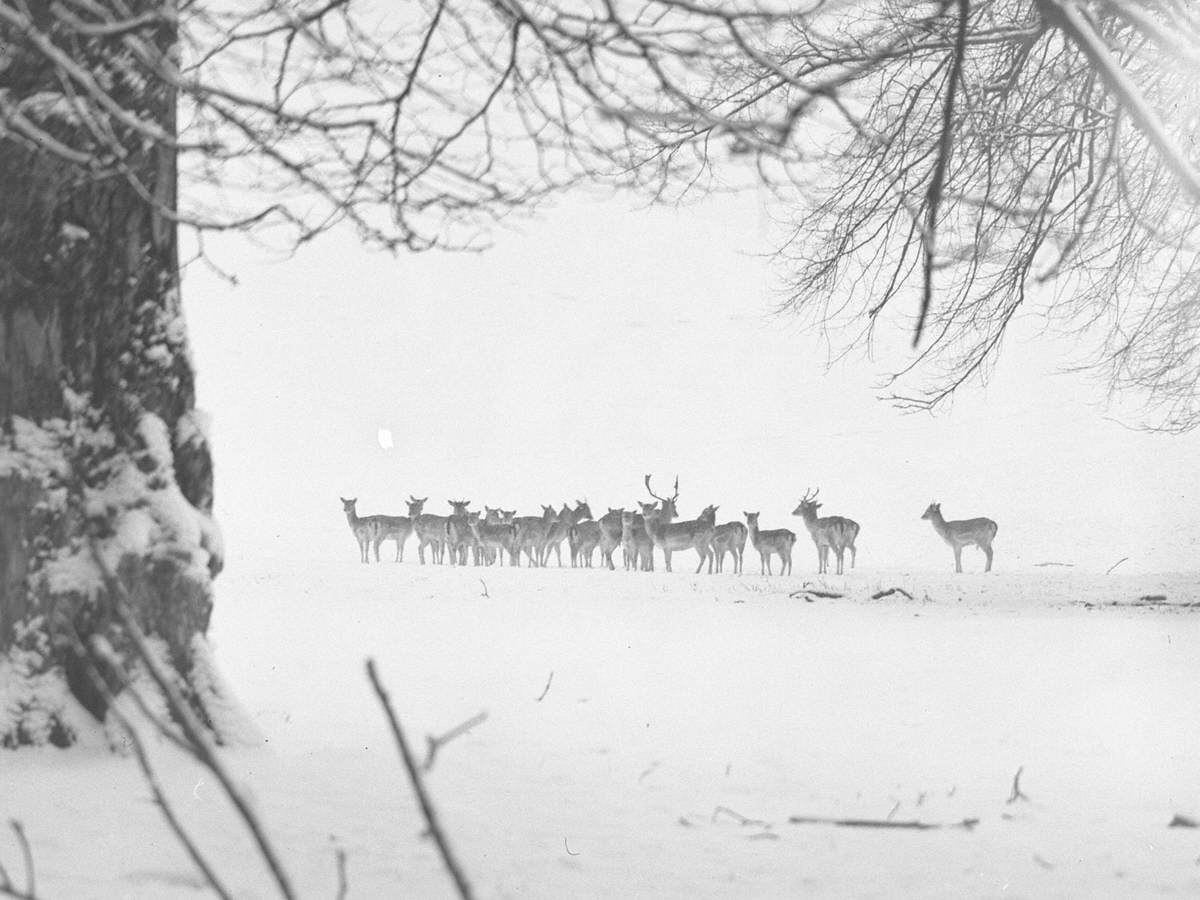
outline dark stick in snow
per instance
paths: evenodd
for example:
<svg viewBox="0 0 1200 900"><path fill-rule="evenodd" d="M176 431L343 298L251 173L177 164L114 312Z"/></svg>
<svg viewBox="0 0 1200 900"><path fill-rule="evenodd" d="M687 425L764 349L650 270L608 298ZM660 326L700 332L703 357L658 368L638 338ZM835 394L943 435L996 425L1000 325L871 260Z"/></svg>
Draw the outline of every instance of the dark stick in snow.
<svg viewBox="0 0 1200 900"><path fill-rule="evenodd" d="M469 884L451 849L448 841L440 826L437 814L427 793L414 757L390 703L389 697L378 677L373 658L366 661L367 674L387 718L409 779L431 836L462 900L471 900L473 895Z"/></svg>
<svg viewBox="0 0 1200 900"><path fill-rule="evenodd" d="M803 588L800 590L789 593L789 597L795 598L804 595L806 600L810 596L825 599L839 599L844 597L844 594L835 592L809 588Z"/></svg>
<svg viewBox="0 0 1200 900"><path fill-rule="evenodd" d="M897 587L893 587L888 589L878 591L870 596L872 600L877 600L897 593L902 595L910 600L914 600L913 595L903 588Z"/></svg>
<svg viewBox="0 0 1200 900"><path fill-rule="evenodd" d="M1106 570L1106 575L1110 574L1121 564L1129 559L1129 557L1124 557L1115 563Z"/></svg>
<svg viewBox="0 0 1200 900"><path fill-rule="evenodd" d="M845 827L910 829L916 830L955 829L971 830L979 823L977 817L949 823L931 823L913 820L899 821L884 819L842 819L822 817L792 816L788 822L795 824L815 824Z"/></svg>
<svg viewBox="0 0 1200 900"><path fill-rule="evenodd" d="M1023 766L1020 766L1014 776L1010 796L1005 803L1011 804L1019 800L1029 801L1028 796L1023 793L1020 788L1020 778L1023 771Z"/></svg>
<svg viewBox="0 0 1200 900"><path fill-rule="evenodd" d="M536 702L541 702L547 694L550 688L554 675L554 671L552 670L549 675L547 682L541 694L536 698Z"/></svg>

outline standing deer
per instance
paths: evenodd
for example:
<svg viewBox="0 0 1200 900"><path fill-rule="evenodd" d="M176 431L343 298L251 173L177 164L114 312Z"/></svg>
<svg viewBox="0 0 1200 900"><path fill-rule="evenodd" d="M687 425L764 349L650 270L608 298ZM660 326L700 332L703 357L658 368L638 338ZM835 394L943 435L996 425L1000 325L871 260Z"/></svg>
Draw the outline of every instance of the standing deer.
<svg viewBox="0 0 1200 900"><path fill-rule="evenodd" d="M608 512L597 521L600 528L599 546L601 553L601 564L611 570L616 569L611 556L617 547L621 546L621 536L623 508L617 509L609 508Z"/></svg>
<svg viewBox="0 0 1200 900"><path fill-rule="evenodd" d="M593 556L596 547L600 545L602 534L600 521L589 520L581 522L572 528L569 537L572 556L572 566L581 566L592 567Z"/></svg>
<svg viewBox="0 0 1200 900"><path fill-rule="evenodd" d="M575 508L571 509L568 504L564 504L549 532L543 554L543 565L547 562L551 548L555 553L558 566L562 567L561 552L561 544L564 539L569 540L571 531L579 521L592 518L592 514L586 501L577 500ZM572 545L571 552L573 559L574 549Z"/></svg>
<svg viewBox="0 0 1200 900"><path fill-rule="evenodd" d="M796 537L794 533L786 529L760 531L758 526L759 512L745 512L750 541L760 555L760 574L772 574L770 556L776 553L780 558L781 576L791 572L791 556Z"/></svg>
<svg viewBox="0 0 1200 900"><path fill-rule="evenodd" d="M827 574L829 550L833 549L837 562L837 574L843 574L843 561L844 553L847 548L851 551L851 567L855 568L856 558L855 541L860 529L858 523L845 517L835 516L818 518L817 510L823 505L815 500L819 494L819 488L811 494L806 487L806 493L792 514L801 517L812 538L817 550L819 574Z"/></svg>
<svg viewBox="0 0 1200 900"><path fill-rule="evenodd" d="M446 517L423 513L423 508L429 497L419 499L410 495L408 506L409 515L413 523L413 528L418 540L418 551L421 564L425 565L425 547L429 546L431 550L431 561L435 563L444 563L444 553L447 535L446 536L447 521Z"/></svg>
<svg viewBox="0 0 1200 900"><path fill-rule="evenodd" d="M380 561L379 549L383 541L391 539L396 540L396 562L402 561L403 545L412 531L411 520L406 517L379 515L359 517L356 512L356 499L339 498L343 504L343 510L360 546L360 562L369 562L368 548L373 547L376 562Z"/></svg>
<svg viewBox="0 0 1200 900"><path fill-rule="evenodd" d="M731 554L735 574L740 574L742 570L743 555L748 533L745 525L737 520L721 525L715 528L712 540L713 552L716 558L716 572L723 572L723 560L727 551Z"/></svg>
<svg viewBox="0 0 1200 900"><path fill-rule="evenodd" d="M489 566L497 557L502 567L505 553L512 554L515 538L516 528L512 523L512 516L500 510L495 510L485 507L491 521L481 521L478 511L468 514L468 524L478 547L482 552L483 558Z"/></svg>
<svg viewBox="0 0 1200 900"><path fill-rule="evenodd" d="M339 497L343 505L343 510L353 534L357 541L360 552L360 562L365 564L369 563L369 548L377 532L377 527L371 517L361 518L356 514L356 498L348 499Z"/></svg>
<svg viewBox="0 0 1200 900"><path fill-rule="evenodd" d="M651 503L640 503L644 522L644 529L654 545L663 551L666 571L671 572L671 556L674 551L686 549L695 549L701 558L696 573L700 572L705 562L709 560L712 551L711 541L715 527L716 506L707 506L696 520L677 522L672 521L677 513L676 501L679 493L677 476L675 481L674 494L670 499L660 497L653 492L650 483L651 475L646 475L643 480L647 490L661 506Z"/></svg>
<svg viewBox="0 0 1200 900"><path fill-rule="evenodd" d="M452 565L466 565L468 552L476 548L475 541L468 522L468 507L471 501L453 500L447 500L452 510L451 514L446 521L446 539Z"/></svg>
<svg viewBox="0 0 1200 900"><path fill-rule="evenodd" d="M557 515L552 506L543 505L541 517L530 516L516 517L514 523L517 529L515 544L515 565L520 565L520 554L524 551L531 567L541 565L541 553Z"/></svg>
<svg viewBox="0 0 1200 900"><path fill-rule="evenodd" d="M989 518L983 517L966 520L946 521L941 512L939 503L931 503L920 518L930 520L935 530L952 549L954 554L956 573L962 573L961 552L965 546L976 545L986 554L985 572L990 572L993 559L992 543L998 530L997 523Z"/></svg>
<svg viewBox="0 0 1200 900"><path fill-rule="evenodd" d="M653 543L645 529L644 518L629 511L622 511L622 538L621 543L624 554L624 563L626 571L632 570L652 571Z"/></svg>

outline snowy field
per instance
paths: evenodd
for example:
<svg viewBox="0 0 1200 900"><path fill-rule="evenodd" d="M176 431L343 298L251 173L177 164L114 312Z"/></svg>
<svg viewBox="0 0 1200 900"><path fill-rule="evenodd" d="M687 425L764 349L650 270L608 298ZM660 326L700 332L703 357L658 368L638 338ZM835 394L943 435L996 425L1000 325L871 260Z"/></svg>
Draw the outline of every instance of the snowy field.
<svg viewBox="0 0 1200 900"><path fill-rule="evenodd" d="M911 897L1193 897L1200 894L1200 830L1167 827L1175 814L1200 818L1200 608L1113 606L1154 594L1174 603L1200 600L1199 575L1089 574L1051 568L985 575L870 570L822 582L846 598L806 601L788 595L814 578L805 545L792 578L763 579L751 551L742 577L656 573L358 565L349 546L343 560L242 562L220 579L212 634L220 667L258 733L226 752L279 846L302 897L333 898L337 893L336 849L346 851L349 898L454 896L423 826L362 664L373 656L415 747L484 710L487 720L440 750L427 782L455 848L480 898ZM192 898L200 895L198 876L161 821L133 759L94 746L4 754L0 778L4 817L22 820L35 855L39 895L45 898ZM274 897L268 877L211 779L160 741L153 748L167 790L237 897ZM979 823L972 829L902 830L791 823L794 816ZM20 884L20 851L5 832L0 859ZM872 600L869 594L894 585L915 595ZM1024 799L1008 804L1017 768Z"/></svg>

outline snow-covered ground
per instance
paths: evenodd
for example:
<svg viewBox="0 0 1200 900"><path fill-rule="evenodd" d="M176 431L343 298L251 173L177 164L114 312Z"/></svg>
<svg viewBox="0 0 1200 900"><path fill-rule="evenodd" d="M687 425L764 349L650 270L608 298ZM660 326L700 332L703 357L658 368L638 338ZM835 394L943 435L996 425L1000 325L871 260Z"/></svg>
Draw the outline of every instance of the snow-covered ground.
<svg viewBox="0 0 1200 900"><path fill-rule="evenodd" d="M212 634L220 667L259 733L257 741L225 752L265 820L303 897L333 898L337 887L335 850L345 849L350 898L454 896L429 841L362 665L373 656L415 747L484 710L488 719L441 750L427 782L458 854L480 898L911 897L1192 897L1200 893L1200 830L1167 827L1175 814L1200 817L1200 609L1111 606L1158 593L1171 602L1200 601L1200 575L1089 574L1050 568L987 575L861 570L821 582L845 598L808 601L788 595L815 578L804 546L793 577L765 579L748 551L745 576L692 576L690 553L675 573L421 567L414 563L359 566L350 548L342 559L241 562L220 579ZM45 898L198 897L198 876L161 821L133 759L82 747L4 754L0 762L2 815L22 821L35 855L39 893ZM237 897L273 897L268 877L211 778L159 741L154 754L168 792ZM790 816L853 817L947 823L978 818L972 830L886 830L789 823ZM21 884L20 852L9 833L0 836L0 860ZM915 596L870 600L871 593L894 585ZM1007 803L1018 767L1026 800Z"/></svg>

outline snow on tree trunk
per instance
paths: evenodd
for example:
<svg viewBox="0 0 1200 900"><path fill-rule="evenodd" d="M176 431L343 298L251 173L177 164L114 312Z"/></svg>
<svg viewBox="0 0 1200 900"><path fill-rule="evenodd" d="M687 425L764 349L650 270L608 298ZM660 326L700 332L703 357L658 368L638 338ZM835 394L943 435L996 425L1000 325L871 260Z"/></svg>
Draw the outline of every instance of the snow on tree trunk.
<svg viewBox="0 0 1200 900"><path fill-rule="evenodd" d="M143 629L153 636L193 706L209 724L219 700L204 638L212 608L212 579L221 567L219 540L212 519L212 468L202 419L194 408L194 378L180 306L176 227L168 213L175 208L176 153L169 141L155 143L110 115L100 122L118 135L126 153L115 159L99 143L92 163L85 168L0 130L0 650L0 745L71 743L105 714L105 704L78 655L79 641L101 633L119 650L129 647L110 614L94 552L119 576ZM20 109L45 131L81 146L100 120L67 95L54 65L17 29L0 24L0 45L7 49L0 71L3 102ZM176 97L161 81L144 77L122 34L66 37L74 62L87 69L124 109L174 135ZM170 19L141 33L165 52L176 43ZM117 20L164 5L161 0L125 1ZM41 27L52 28L47 4L30 4Z"/></svg>

